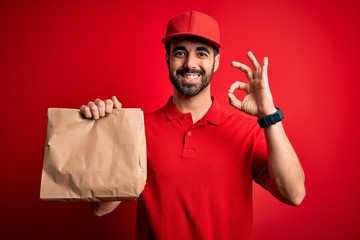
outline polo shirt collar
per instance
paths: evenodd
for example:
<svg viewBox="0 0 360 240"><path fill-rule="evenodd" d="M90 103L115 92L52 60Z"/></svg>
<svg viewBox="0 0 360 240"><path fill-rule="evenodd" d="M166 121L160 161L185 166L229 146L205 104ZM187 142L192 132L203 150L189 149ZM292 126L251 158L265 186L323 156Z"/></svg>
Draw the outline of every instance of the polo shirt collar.
<svg viewBox="0 0 360 240"><path fill-rule="evenodd" d="M207 121L209 123L214 125L218 125L220 122L220 112L221 107L217 99L213 97L212 98L212 104L209 110L205 116L204 115L203 120ZM172 101L173 97L170 97L164 107L164 110L166 115L169 120L172 120L184 115L184 113L180 112L176 107Z"/></svg>

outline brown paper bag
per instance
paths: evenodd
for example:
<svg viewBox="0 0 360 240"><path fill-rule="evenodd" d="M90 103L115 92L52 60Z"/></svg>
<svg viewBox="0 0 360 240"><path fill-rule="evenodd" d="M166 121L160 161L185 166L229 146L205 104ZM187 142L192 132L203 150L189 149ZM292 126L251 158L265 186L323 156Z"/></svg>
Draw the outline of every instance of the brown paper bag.
<svg viewBox="0 0 360 240"><path fill-rule="evenodd" d="M144 188L146 180L146 146L143 113L140 109L114 109L113 113L106 117L96 120L83 119L78 109L48 108L48 125L40 191L40 199L45 200L68 201L106 201L136 199Z"/></svg>

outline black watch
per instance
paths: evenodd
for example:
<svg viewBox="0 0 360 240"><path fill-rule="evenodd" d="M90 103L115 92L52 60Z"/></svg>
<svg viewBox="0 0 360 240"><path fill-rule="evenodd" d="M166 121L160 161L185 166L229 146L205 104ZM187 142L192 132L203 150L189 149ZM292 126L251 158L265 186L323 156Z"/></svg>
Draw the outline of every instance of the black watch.
<svg viewBox="0 0 360 240"><path fill-rule="evenodd" d="M263 117L258 119L257 121L261 128L266 128L277 123L278 122L282 121L284 118L284 116L281 110L277 107L276 106L277 111L274 113Z"/></svg>

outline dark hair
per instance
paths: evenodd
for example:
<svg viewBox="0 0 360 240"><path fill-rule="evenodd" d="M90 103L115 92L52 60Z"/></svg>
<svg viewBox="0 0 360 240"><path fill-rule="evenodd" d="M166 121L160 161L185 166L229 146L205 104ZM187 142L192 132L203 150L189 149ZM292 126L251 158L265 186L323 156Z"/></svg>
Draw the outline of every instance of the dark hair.
<svg viewBox="0 0 360 240"><path fill-rule="evenodd" d="M171 42L175 39L177 38L175 38L173 39L167 43L165 45L165 49L167 54L169 55L170 53L170 48ZM217 56L219 52L219 48L217 47L213 44L211 44L213 47L214 52L214 56ZM191 38L204 40L204 39L197 37L191 37Z"/></svg>

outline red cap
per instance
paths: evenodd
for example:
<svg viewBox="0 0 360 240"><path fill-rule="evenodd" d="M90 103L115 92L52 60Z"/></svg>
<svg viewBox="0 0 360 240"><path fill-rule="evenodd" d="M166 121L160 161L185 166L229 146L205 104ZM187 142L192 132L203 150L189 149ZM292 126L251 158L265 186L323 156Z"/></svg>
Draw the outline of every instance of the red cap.
<svg viewBox="0 0 360 240"><path fill-rule="evenodd" d="M194 36L198 37L203 38L209 41L219 48L221 47L220 40L220 33L219 26L215 19L203 13L196 11L188 11L190 12L185 12L175 16L169 20L167 27L166 34L162 41L165 45L170 41L176 37L181 36Z"/></svg>

